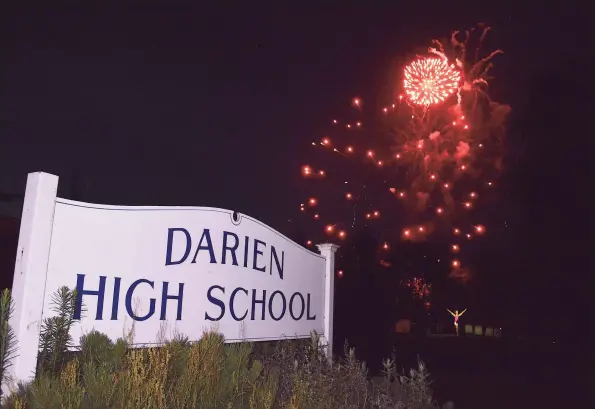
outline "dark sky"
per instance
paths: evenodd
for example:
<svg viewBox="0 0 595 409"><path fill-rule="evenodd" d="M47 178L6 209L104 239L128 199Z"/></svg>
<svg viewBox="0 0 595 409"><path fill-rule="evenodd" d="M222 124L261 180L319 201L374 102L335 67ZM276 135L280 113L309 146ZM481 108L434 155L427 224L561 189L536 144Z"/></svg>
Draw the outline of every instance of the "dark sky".
<svg viewBox="0 0 595 409"><path fill-rule="evenodd" d="M509 251L511 286L522 292L535 292L536 303L558 312L588 305L582 297L591 265L591 181L589 160L591 127L585 125L592 108L592 85L588 75L587 27L579 20L588 14L571 3L523 5L518 1L490 2L412 2L352 2L361 6L307 7L320 2L278 3L222 7L189 6L167 1L136 6L94 8L86 5L0 11L0 193L22 193L27 172L43 170L61 176L61 197L69 197L78 192L83 201L117 204L217 206L241 211L279 229L287 218L292 217L301 198L295 186L313 134L337 107L355 95L375 97L387 78L391 60L435 38L486 20L493 28L491 42L506 52L495 69L499 87L491 93L514 107L511 148L514 166L509 170L509 197L500 204L512 217L516 230L506 236L514 241L496 251Z"/></svg>

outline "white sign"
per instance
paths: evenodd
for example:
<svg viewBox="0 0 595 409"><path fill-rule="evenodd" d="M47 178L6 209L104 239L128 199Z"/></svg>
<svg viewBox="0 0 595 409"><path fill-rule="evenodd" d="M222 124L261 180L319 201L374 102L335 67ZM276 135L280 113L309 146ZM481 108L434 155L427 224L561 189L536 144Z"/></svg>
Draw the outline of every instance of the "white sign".
<svg viewBox="0 0 595 409"><path fill-rule="evenodd" d="M311 252L255 219L228 210L194 207L128 207L91 204L56 198L58 176L33 172L28 176L13 284L15 312L10 322L17 336L19 356L15 358L11 370L14 380L26 380L34 374L40 325L44 317L52 316L51 295L62 286L74 287L86 310L80 317L80 311L75 312L76 323L70 332L76 345L83 334L95 329L115 339L129 331L134 320L134 343L139 346L156 343L165 325L167 339L177 332L197 341L206 330L213 329L223 334L227 342L273 340L309 336L313 330L322 335L332 355L332 340L334 256L337 246L330 244L318 245L321 254Z"/></svg>

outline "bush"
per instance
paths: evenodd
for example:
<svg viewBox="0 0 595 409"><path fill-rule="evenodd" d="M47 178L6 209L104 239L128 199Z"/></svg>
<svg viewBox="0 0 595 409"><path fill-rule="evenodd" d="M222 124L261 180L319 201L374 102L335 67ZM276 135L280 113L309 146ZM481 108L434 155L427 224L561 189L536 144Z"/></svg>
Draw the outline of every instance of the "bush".
<svg viewBox="0 0 595 409"><path fill-rule="evenodd" d="M7 399L4 408L25 409L230 409L281 408L285 409L390 408L426 409L434 407L426 369L422 363L407 376L397 375L393 359L384 362L385 375L382 384L374 384L368 380L365 364L357 361L353 350L345 346L345 359L330 365L315 333L310 340L292 340L269 344L255 344L247 343L225 344L222 335L212 332L205 333L200 341L191 344L184 336L178 336L161 347L143 348L129 348L129 340L120 339L115 342L95 330L80 338L80 351L74 354L54 354L69 342L62 329L55 332L61 337L58 344L47 338L41 345L39 369L35 380L27 385L23 385ZM58 314L63 323L67 316Z"/></svg>

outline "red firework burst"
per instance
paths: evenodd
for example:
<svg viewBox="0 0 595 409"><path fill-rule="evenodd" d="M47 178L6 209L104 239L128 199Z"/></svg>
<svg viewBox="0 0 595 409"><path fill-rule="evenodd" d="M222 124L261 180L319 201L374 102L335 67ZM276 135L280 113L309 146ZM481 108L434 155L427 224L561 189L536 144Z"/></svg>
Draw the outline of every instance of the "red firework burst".
<svg viewBox="0 0 595 409"><path fill-rule="evenodd" d="M404 90L410 101L415 104L426 106L438 104L457 91L461 78L461 73L453 64L449 65L447 61L441 58L419 58L404 68Z"/></svg>

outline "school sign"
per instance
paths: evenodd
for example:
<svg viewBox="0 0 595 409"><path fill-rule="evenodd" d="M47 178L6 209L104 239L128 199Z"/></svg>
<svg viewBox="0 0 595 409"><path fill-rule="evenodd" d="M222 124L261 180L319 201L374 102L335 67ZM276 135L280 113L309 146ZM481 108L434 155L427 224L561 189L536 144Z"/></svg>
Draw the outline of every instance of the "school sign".
<svg viewBox="0 0 595 409"><path fill-rule="evenodd" d="M144 346L157 344L159 333L169 339L178 332L194 340L200 339L205 330L213 329L223 334L227 342L274 340L309 336L313 330L322 335L332 355L334 256L337 246L330 244L318 245L321 254L310 252L257 220L229 210L195 207L131 207L90 204L57 198L58 177L45 173L32 173L28 175L12 290L16 308L10 322L16 334L19 350L10 370L13 381L30 379L34 375L40 327L43 318L52 316L51 295L62 286L74 287L86 311L77 310L71 334L76 346L81 335L95 329L115 339L122 336L134 325L134 346Z"/></svg>

